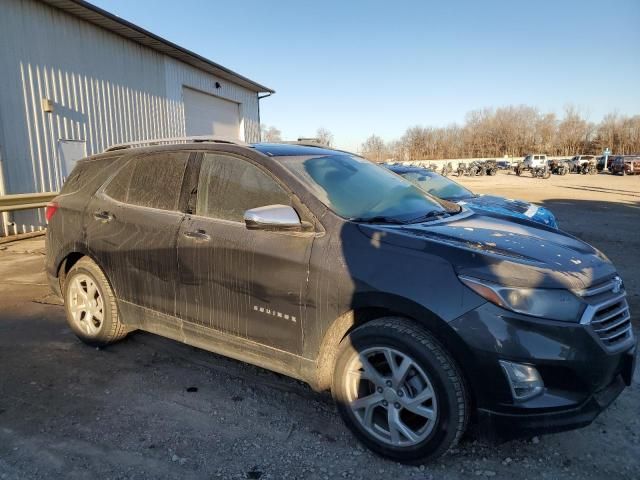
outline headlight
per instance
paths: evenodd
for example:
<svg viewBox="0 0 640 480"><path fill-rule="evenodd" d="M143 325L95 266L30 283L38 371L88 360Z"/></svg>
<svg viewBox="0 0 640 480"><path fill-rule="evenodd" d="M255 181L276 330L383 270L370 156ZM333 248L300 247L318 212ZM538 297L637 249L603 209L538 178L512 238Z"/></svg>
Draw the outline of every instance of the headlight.
<svg viewBox="0 0 640 480"><path fill-rule="evenodd" d="M490 302L518 313L532 316L564 321L573 321L578 322L586 305L575 295L571 291L562 289L544 289L511 287L495 284L464 276L459 276L460 280L475 292Z"/></svg>

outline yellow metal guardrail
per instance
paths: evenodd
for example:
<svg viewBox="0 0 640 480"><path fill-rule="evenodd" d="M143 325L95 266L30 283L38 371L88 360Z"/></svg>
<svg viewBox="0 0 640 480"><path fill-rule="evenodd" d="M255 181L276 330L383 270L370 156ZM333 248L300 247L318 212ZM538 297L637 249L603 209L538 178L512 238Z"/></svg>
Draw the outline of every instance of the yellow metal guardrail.
<svg viewBox="0 0 640 480"><path fill-rule="evenodd" d="M59 194L56 192L46 192L44 193L32 193L22 194L0 195L0 212L32 209L44 207Z"/></svg>

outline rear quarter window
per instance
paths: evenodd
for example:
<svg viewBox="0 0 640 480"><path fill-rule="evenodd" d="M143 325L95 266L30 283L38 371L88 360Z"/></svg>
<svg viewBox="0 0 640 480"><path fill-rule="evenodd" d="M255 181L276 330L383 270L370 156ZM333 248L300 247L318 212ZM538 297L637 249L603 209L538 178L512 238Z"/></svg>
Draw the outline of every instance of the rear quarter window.
<svg viewBox="0 0 640 480"><path fill-rule="evenodd" d="M106 179L108 169L120 156L84 161L77 164L65 181L60 192L62 194L67 194L74 193L84 188L91 186L95 186L95 191Z"/></svg>

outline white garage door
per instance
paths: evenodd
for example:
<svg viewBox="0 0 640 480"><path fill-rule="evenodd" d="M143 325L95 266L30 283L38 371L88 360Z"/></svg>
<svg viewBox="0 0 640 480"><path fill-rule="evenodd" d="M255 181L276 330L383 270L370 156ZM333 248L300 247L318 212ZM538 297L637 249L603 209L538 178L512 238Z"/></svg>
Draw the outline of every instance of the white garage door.
<svg viewBox="0 0 640 480"><path fill-rule="evenodd" d="M183 96L185 116L185 128L187 136L212 135L236 138L240 138L240 125L239 104L188 88L183 87Z"/></svg>

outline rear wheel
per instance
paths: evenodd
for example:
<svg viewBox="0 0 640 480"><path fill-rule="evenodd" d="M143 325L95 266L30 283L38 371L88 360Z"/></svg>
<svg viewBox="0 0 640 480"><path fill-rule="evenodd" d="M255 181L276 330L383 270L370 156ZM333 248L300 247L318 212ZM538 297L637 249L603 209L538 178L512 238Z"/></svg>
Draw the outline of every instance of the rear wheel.
<svg viewBox="0 0 640 480"><path fill-rule="evenodd" d="M434 338L421 328L402 318L389 317L375 320L356 329L340 343L333 380L332 392L343 420L358 439L376 453L404 463L418 463L441 456L459 440L466 428L469 410L463 379L455 363Z"/></svg>
<svg viewBox="0 0 640 480"><path fill-rule="evenodd" d="M83 257L73 266L65 278L64 289L65 309L68 323L73 332L84 342L93 346L103 346L117 341L127 336L128 330L120 320L114 294L104 274L97 264L87 257Z"/></svg>

